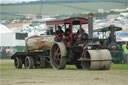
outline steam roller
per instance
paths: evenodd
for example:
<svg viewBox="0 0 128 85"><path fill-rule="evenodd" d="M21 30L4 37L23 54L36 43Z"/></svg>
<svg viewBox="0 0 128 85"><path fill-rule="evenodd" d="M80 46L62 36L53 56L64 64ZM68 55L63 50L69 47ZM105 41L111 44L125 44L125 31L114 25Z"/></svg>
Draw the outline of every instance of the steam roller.
<svg viewBox="0 0 128 85"><path fill-rule="evenodd" d="M83 69L96 70L109 70L111 66L112 60L112 58L110 53L107 49L104 49L100 50L87 50L87 51L82 53L82 56L79 60L81 61L81 65Z"/></svg>
<svg viewBox="0 0 128 85"><path fill-rule="evenodd" d="M88 14L88 19L79 17L64 19L65 20L61 20L49 21L45 23L48 25L50 25L55 26L55 30L54 34L56 35L43 35L37 36L37 35L29 37L25 39L26 48L25 52L18 52L14 54L11 58L12 59L14 59L15 64L16 68L22 68L23 63L24 64L26 69L39 68L51 67L58 70L60 69L64 69L66 66L67 65L74 65L79 69L98 70L106 70L110 69L112 61L112 58L110 52L107 48L104 48L104 46L100 45L100 41L93 38L93 14ZM61 25L64 32L64 33L61 34L61 38L60 36L60 32L58 35L57 31L58 29L57 28L58 24L60 27ZM84 32L82 32L82 26L86 25L87 23L88 25L88 33ZM76 30L74 26L78 26L79 29L75 32L72 30ZM68 29L71 31L66 31Z"/></svg>

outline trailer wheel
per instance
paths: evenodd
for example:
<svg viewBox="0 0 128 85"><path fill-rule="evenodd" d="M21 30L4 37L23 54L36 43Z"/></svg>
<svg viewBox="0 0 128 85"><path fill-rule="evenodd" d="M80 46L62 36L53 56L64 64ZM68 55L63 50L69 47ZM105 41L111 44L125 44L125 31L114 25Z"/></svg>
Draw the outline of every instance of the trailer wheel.
<svg viewBox="0 0 128 85"><path fill-rule="evenodd" d="M41 58L37 61L40 63L35 62L35 68L51 68L50 59L47 57L40 55L39 57Z"/></svg>
<svg viewBox="0 0 128 85"><path fill-rule="evenodd" d="M27 56L25 59L25 68L28 69L32 69L34 65L34 60L31 56Z"/></svg>
<svg viewBox="0 0 128 85"><path fill-rule="evenodd" d="M54 44L51 50L51 54L50 58L51 64L54 69L64 69L66 65L67 60L66 59L66 49L64 44L62 43L58 43Z"/></svg>
<svg viewBox="0 0 128 85"><path fill-rule="evenodd" d="M45 57L41 57L39 61L38 60L39 64L38 65L36 61L35 68L45 68Z"/></svg>
<svg viewBox="0 0 128 85"><path fill-rule="evenodd" d="M18 69L22 68L22 59L20 57L16 57L14 61L15 67Z"/></svg>

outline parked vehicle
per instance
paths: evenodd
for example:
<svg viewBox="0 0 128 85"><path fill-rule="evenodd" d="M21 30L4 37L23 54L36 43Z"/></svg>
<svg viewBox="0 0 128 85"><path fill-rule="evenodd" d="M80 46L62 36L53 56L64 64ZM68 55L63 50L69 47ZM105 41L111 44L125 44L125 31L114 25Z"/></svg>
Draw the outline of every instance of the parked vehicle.
<svg viewBox="0 0 128 85"><path fill-rule="evenodd" d="M100 44L109 50L112 56L112 62L118 64L116 63L120 64L125 63L125 57L122 49L122 45L116 41L116 33L117 31L121 31L122 29L122 28L112 25L109 26L104 28L103 28L95 30L93 31L98 33L98 36L102 36L97 38L100 38L98 39L100 42Z"/></svg>

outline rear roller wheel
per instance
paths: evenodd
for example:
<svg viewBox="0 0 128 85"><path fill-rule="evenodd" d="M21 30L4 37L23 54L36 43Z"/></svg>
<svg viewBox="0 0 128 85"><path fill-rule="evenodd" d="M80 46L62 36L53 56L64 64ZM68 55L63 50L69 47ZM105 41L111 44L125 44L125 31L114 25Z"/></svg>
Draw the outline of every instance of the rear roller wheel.
<svg viewBox="0 0 128 85"><path fill-rule="evenodd" d="M32 69L34 65L34 60L31 56L27 56L25 59L25 68L28 69Z"/></svg>
<svg viewBox="0 0 128 85"><path fill-rule="evenodd" d="M14 64L17 69L21 69L22 67L22 59L20 57L16 57L14 61Z"/></svg>
<svg viewBox="0 0 128 85"><path fill-rule="evenodd" d="M57 44L59 43L55 44L54 44L51 50L51 54L50 58L52 67L56 69L64 69L66 65L66 61L65 52L66 51L65 48L64 44L62 43Z"/></svg>
<svg viewBox="0 0 128 85"><path fill-rule="evenodd" d="M82 54L83 60L81 60L81 64L83 69L96 70L106 70L110 69L112 60L110 52L107 50L88 50L85 55L84 53Z"/></svg>

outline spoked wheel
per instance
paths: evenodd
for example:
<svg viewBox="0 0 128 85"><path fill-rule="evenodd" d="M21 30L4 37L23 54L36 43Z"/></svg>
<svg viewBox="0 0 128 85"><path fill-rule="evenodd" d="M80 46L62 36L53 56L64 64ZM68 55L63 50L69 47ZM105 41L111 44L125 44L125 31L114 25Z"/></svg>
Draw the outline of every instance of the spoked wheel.
<svg viewBox="0 0 128 85"><path fill-rule="evenodd" d="M61 61L61 56L60 49L61 48L57 47L53 50L55 51L54 56L54 61L56 66L58 67L59 66Z"/></svg>
<svg viewBox="0 0 128 85"><path fill-rule="evenodd" d="M34 65L34 61L32 57L31 56L27 56L25 59L25 68L28 69L32 69Z"/></svg>
<svg viewBox="0 0 128 85"><path fill-rule="evenodd" d="M83 69L96 70L106 70L110 69L111 65L112 59L110 52L107 50L88 50L87 53L82 55L83 59L81 59L81 64Z"/></svg>
<svg viewBox="0 0 128 85"><path fill-rule="evenodd" d="M17 69L23 68L22 67L22 59L20 57L16 57L14 61L14 64Z"/></svg>
<svg viewBox="0 0 128 85"><path fill-rule="evenodd" d="M63 44L57 45L59 44L54 44L51 51L51 57L50 58L52 67L56 69L64 69L66 64L66 58L67 57L63 56L64 51L63 53L64 49L63 51L62 49L66 48L62 46L65 46Z"/></svg>

